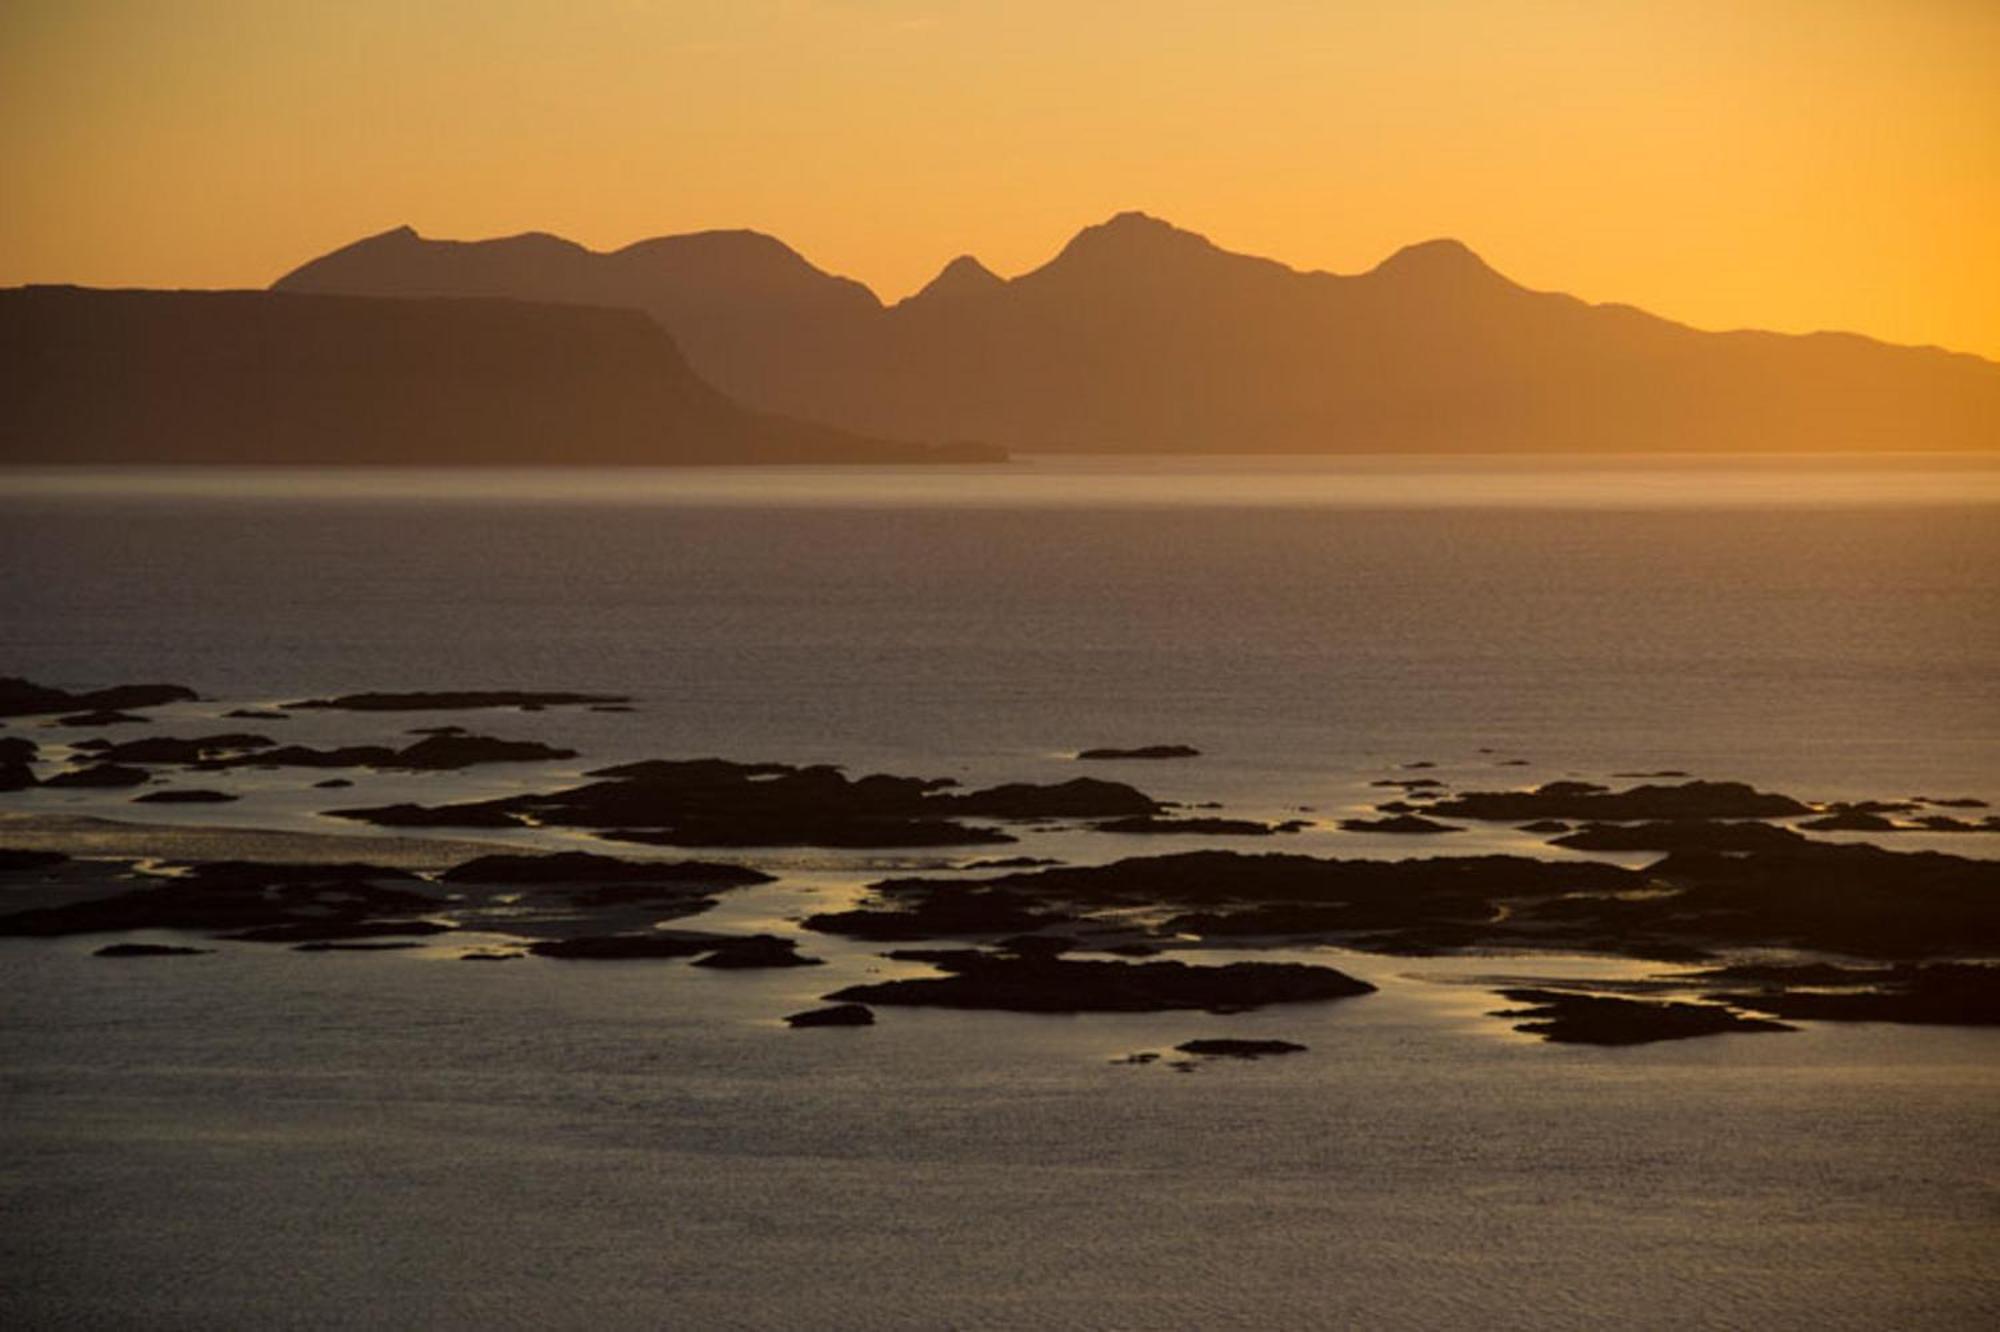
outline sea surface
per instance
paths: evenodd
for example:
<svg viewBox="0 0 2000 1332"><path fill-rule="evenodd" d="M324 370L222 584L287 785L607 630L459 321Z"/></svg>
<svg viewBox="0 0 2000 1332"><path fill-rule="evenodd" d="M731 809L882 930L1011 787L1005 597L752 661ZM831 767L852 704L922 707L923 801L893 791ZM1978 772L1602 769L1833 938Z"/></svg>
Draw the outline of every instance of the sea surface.
<svg viewBox="0 0 2000 1332"><path fill-rule="evenodd" d="M94 960L98 938L0 943L0 1315L10 1326L1345 1327L1978 1327L2000 1317L2000 1034L1842 1023L1615 1050L1542 1045L1491 1017L1499 977L1658 971L1594 958L1395 958L1300 950L1381 985L1376 996L1239 1015L1034 1016L886 1010L868 1031L787 1032L778 1019L845 983L899 972L866 945L810 936L823 968L722 975L677 963L456 965L463 941L413 954L306 954L247 945L153 965ZM991 782L1101 775L1237 816L1318 819L1282 850L1391 856L1546 848L1504 827L1426 843L1335 831L1411 765L1468 789L1671 769L1818 798L2000 795L2000 456L1819 458L1025 459L1005 466L637 471L16 470L0 473L0 672L75 688L167 679L206 695L128 733L199 734L226 708L366 689L562 688L633 694L637 713L309 714L264 728L300 743L383 741L432 721L575 746L576 762L362 779L360 804L536 790L620 759L716 754ZM911 857L776 852L780 884L733 895L694 926L785 931ZM226 776L237 805L143 807L146 821L344 833L312 771ZM1302 1040L1309 1054L1185 1073L1113 1060L1218 1033ZM38 791L0 798L4 814L135 816L126 792ZM1068 831L1019 848L1080 861L1184 848L1161 841ZM1186 763L1078 765L1079 747L1173 742L1204 751ZM2000 856L2000 836L1904 836L1896 845ZM9 722L58 754L66 733Z"/></svg>

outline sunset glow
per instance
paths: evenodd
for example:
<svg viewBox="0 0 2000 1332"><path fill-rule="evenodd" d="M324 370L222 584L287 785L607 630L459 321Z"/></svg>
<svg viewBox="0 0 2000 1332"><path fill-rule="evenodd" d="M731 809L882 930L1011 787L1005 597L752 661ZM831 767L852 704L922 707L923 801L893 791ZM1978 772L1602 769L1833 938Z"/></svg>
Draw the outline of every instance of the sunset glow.
<svg viewBox="0 0 2000 1332"><path fill-rule="evenodd" d="M1840 328L2000 357L2000 7L1977 0L1379 3L952 3L947 0L739 0L563 6L519 0L347 4L21 0L0 9L0 283L260 287L313 254L401 223L447 238L548 230L598 248L707 227L756 227L896 300L967 250L1007 276L1043 262L1079 227L1131 207L1303 268L1357 271L1426 236L1456 235L1518 282L1641 306L1702 327Z"/></svg>

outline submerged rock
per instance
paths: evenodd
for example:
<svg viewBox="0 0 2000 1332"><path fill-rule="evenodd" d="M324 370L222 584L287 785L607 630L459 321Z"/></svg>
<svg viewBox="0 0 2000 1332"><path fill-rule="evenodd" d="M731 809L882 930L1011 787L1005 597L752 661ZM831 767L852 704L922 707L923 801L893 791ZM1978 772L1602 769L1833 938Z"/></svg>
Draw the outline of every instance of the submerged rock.
<svg viewBox="0 0 2000 1332"><path fill-rule="evenodd" d="M162 804L193 804L232 803L240 798L234 794L208 789L182 788L157 791L135 797L133 803Z"/></svg>

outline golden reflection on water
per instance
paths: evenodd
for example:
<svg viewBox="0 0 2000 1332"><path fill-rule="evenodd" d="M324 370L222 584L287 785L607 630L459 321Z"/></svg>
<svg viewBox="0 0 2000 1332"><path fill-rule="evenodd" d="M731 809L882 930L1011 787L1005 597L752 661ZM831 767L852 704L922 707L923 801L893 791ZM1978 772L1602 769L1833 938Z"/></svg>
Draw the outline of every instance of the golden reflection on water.
<svg viewBox="0 0 2000 1332"><path fill-rule="evenodd" d="M995 465L612 468L19 468L0 472L0 496L153 500L287 500L604 504L709 507L1244 508L1503 508L1616 509L1857 507L2000 504L2000 454L1634 455L1434 455L1246 456L1031 455Z"/></svg>

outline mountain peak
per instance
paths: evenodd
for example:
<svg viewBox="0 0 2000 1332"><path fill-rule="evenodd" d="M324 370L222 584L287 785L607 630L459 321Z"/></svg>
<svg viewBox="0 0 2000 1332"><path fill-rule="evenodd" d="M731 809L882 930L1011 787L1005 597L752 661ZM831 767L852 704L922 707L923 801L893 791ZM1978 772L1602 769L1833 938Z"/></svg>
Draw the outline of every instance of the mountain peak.
<svg viewBox="0 0 2000 1332"><path fill-rule="evenodd" d="M1175 252L1195 253L1213 252L1217 249L1207 238L1140 211L1129 210L1116 214L1105 222L1084 228L1064 247L1063 256L1114 253L1158 255Z"/></svg>
<svg viewBox="0 0 2000 1332"><path fill-rule="evenodd" d="M1453 238L1438 238L1404 246L1371 270L1373 275L1431 278L1440 280L1499 279L1500 275L1466 244Z"/></svg>
<svg viewBox="0 0 2000 1332"><path fill-rule="evenodd" d="M976 295L1002 287L1006 282L970 254L962 254L952 260L925 286L907 301L929 303Z"/></svg>

